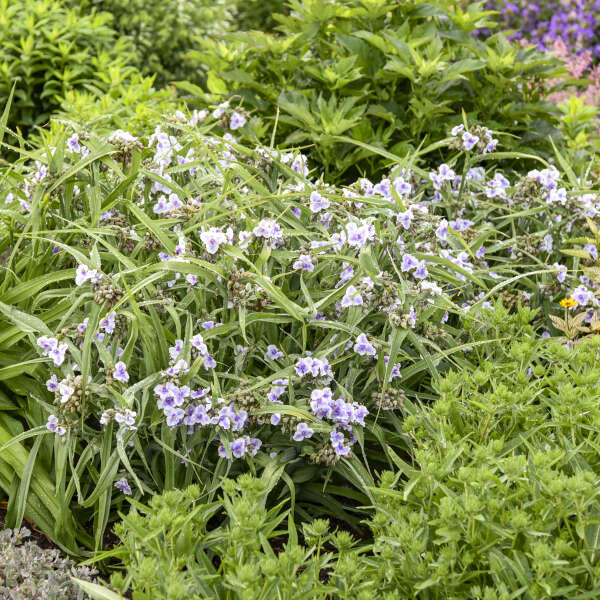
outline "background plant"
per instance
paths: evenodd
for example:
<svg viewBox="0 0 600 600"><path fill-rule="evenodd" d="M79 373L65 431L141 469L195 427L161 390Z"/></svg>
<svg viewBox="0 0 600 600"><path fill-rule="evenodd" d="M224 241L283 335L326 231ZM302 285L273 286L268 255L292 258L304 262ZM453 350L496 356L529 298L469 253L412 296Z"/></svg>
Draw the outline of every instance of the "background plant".
<svg viewBox="0 0 600 600"><path fill-rule="evenodd" d="M548 136L556 134L558 110L546 101L538 82L558 73L559 63L533 49L510 44L501 33L482 40L473 35L473 31L491 22L481 3L470 4L464 11L453 3L347 1L313 0L309 2L290 2L289 15L279 17L278 34L256 32L231 34L225 41L206 40L190 56L210 70L206 90L216 95L242 97L244 107L253 113L257 136L288 145L308 144L315 165L322 168L328 179L350 181L362 172L372 173L380 163L376 151L385 149L402 156L409 155L421 143L426 145L445 139L449 128L461 122L463 110L470 121L483 120L490 129L513 135L502 139L510 147L514 140L522 151L546 148ZM199 90L182 85L185 90L198 94Z"/></svg>
<svg viewBox="0 0 600 600"><path fill-rule="evenodd" d="M163 85L173 80L201 81L206 75L195 64L186 59L187 52L196 44L198 39L217 36L217 39L230 28L236 5L224 0L88 0L67 0L67 3L84 15L92 11L108 12L113 16L113 26L119 33L132 42L135 53L135 64L143 74L155 76L157 85Z"/></svg>
<svg viewBox="0 0 600 600"><path fill-rule="evenodd" d="M26 128L45 123L53 111L57 109L69 91L88 89L101 93L107 89L101 75L115 68L125 68L130 62L131 55L125 42L121 40L110 26L110 16L80 14L65 7L56 0L1 0L0 5L0 37L2 44L0 59L0 105L5 106L14 84L15 89L8 126Z"/></svg>

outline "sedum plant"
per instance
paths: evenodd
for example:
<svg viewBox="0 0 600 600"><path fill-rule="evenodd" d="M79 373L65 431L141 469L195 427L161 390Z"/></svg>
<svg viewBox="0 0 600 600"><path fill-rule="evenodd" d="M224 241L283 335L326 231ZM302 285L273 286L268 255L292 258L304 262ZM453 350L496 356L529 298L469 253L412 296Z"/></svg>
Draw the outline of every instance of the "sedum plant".
<svg viewBox="0 0 600 600"><path fill-rule="evenodd" d="M222 598L250 600L284 598L310 598L355 597L361 600L374 591L374 582L360 578L366 569L358 560L353 536L345 531L330 532L329 521L320 518L305 524L297 531L288 509L284 509L281 503L271 508L266 506L267 496L279 474L273 471L268 477L257 478L247 475L223 481L222 497L212 502L204 502L199 486L191 486L184 490L175 490L153 497L148 508L135 503L129 514L114 528L122 543L113 551L102 554L97 558L116 557L122 561L123 572L115 573L111 578L111 588L122 594L129 590L135 600L158 599L181 600L207 598Z"/></svg>
<svg viewBox="0 0 600 600"><path fill-rule="evenodd" d="M401 597L498 600L593 596L600 591L598 499L597 481L600 467L597 450L600 416L597 400L598 362L600 339L597 334L571 350L553 341L536 340L528 325L521 334L501 323L507 314L499 306L491 326L482 325L480 333L490 340L499 326L513 335L513 341L496 342L498 355L495 360L485 360L481 353L478 369L450 372L438 385L439 398L430 406L407 405L403 429L412 441L411 466L398 458L398 471L383 474L377 493L376 513L372 521L375 561L383 577L381 590L396 589ZM522 323L527 323L532 315L520 312Z"/></svg>
<svg viewBox="0 0 600 600"><path fill-rule="evenodd" d="M123 68L129 63L130 55L127 44L110 28L110 15L80 15L56 0L0 0L0 38L2 42L0 57L0 105L5 106L14 85L14 95L8 122L9 127L29 128L45 123L70 91L89 88L101 92L106 89L102 75L118 65Z"/></svg>
<svg viewBox="0 0 600 600"><path fill-rule="evenodd" d="M85 567L75 567L73 561L67 558L62 558L56 549L49 550L40 548L35 542L26 540L30 533L27 528L17 530L6 529L0 532L0 597L7 600L83 600L90 597L84 593L72 581L73 576L85 581L92 581L95 571Z"/></svg>

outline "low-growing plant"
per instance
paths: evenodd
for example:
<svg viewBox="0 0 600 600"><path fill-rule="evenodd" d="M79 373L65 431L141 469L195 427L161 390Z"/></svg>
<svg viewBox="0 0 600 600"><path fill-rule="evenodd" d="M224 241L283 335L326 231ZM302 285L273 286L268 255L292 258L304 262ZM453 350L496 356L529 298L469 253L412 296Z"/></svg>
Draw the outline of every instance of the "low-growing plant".
<svg viewBox="0 0 600 600"><path fill-rule="evenodd" d="M72 577L91 582L97 571L84 567L75 567L71 559L62 557L57 549L43 549L34 542L27 540L31 532L24 528L17 530L6 529L0 532L0 597L6 600L33 600L37 599L60 600L82 600L90 597L73 584Z"/></svg>
<svg viewBox="0 0 600 600"><path fill-rule="evenodd" d="M297 532L289 510L280 503L271 508L267 507L267 496L280 475L274 470L268 477L257 478L247 475L223 481L222 497L212 502L202 502L202 490L196 485L182 491L174 490L153 497L148 507L134 502L130 513L114 528L122 543L114 550L97 556L96 560L110 557L120 559L122 571L111 575L111 588L120 593L130 592L135 600L165 599L178 600L209 598L222 598L250 600L284 598L322 598L343 597L368 598L375 590L372 582L361 577L367 569L359 562L352 534L342 530L331 533L330 523L322 518L305 524Z"/></svg>
<svg viewBox="0 0 600 600"><path fill-rule="evenodd" d="M69 91L90 88L100 92L106 89L101 77L111 69L129 65L131 54L126 43L120 39L110 25L110 15L80 15L74 10L67 9L58 0L0 0L0 105L5 106L14 85L14 95L8 125L12 127L28 128L45 123L53 111L57 109Z"/></svg>
<svg viewBox="0 0 600 600"><path fill-rule="evenodd" d="M238 32L220 40L200 40L200 48L189 55L210 70L205 88L214 95L241 97L259 137L289 145L306 144L314 161L330 181L352 182L359 174L373 174L381 162L378 152L384 149L408 157L420 143L429 144L445 139L449 128L462 122L463 111L470 121L484 121L492 130L505 132L504 145L525 152L535 149L547 155L549 136L557 136L558 109L545 99L546 90L539 83L561 72L560 63L546 54L508 42L502 32L480 40L472 31L489 23L490 12L483 9L481 3L472 3L463 11L456 2L341 0L290 1L288 16L278 16L280 34ZM184 90L202 96L201 90L182 84ZM442 146L428 157L439 162Z"/></svg>
<svg viewBox="0 0 600 600"><path fill-rule="evenodd" d="M598 495L600 414L597 392L600 337L596 335L572 351L553 341L536 340L534 336L519 335L499 348L505 358L480 362L479 369L452 372L438 383L439 397L430 407L407 406L403 428L412 440L414 465L398 461L399 471L384 474L377 493L376 514L372 521L375 555L385 576L381 589L398 589L401 597L436 598L474 598L488 600L551 598L592 597L600 592ZM487 339L495 333L492 327L486 330Z"/></svg>

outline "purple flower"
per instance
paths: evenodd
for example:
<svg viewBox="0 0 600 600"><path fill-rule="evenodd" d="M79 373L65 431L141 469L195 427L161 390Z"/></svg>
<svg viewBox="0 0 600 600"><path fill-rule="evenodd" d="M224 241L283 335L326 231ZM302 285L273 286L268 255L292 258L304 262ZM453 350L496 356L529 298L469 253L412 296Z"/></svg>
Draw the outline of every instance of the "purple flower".
<svg viewBox="0 0 600 600"><path fill-rule="evenodd" d="M87 266L81 263L76 270L76 275L75 282L78 287L82 285L89 280L96 282L100 279L100 275L97 270L91 269Z"/></svg>
<svg viewBox="0 0 600 600"><path fill-rule="evenodd" d="M309 427L306 423L302 422L297 424L296 430L293 436L293 440L299 442L311 437L315 431Z"/></svg>
<svg viewBox="0 0 600 600"><path fill-rule="evenodd" d="M107 333L112 334L115 328L115 322L116 314L112 311L104 320L100 322L99 327ZM87 326L87 320L86 323Z"/></svg>
<svg viewBox="0 0 600 600"><path fill-rule="evenodd" d="M343 308L347 308L351 306L359 306L363 304L363 299L361 295L355 286L349 285L346 291L344 296L341 301L341 305Z"/></svg>
<svg viewBox="0 0 600 600"><path fill-rule="evenodd" d="M267 347L267 352L264 359L268 359L275 360L284 356L283 352L282 352L274 345L272 344Z"/></svg>
<svg viewBox="0 0 600 600"><path fill-rule="evenodd" d="M361 333L357 338L354 347L354 351L358 354L362 356L376 356L376 351L373 345L369 343L368 339L364 333Z"/></svg>
<svg viewBox="0 0 600 600"><path fill-rule="evenodd" d="M598 260L598 252L597 248L595 244L584 244L584 245L583 249L589 253L591 257L595 260Z"/></svg>
<svg viewBox="0 0 600 600"><path fill-rule="evenodd" d="M464 150L469 151L478 143L480 138L468 132L464 132L462 136Z"/></svg>
<svg viewBox="0 0 600 600"><path fill-rule="evenodd" d="M126 363L120 361L115 364L115 367L113 373L113 378L123 383L127 383L129 380L129 375L126 369Z"/></svg>
<svg viewBox="0 0 600 600"><path fill-rule="evenodd" d="M553 266L556 270L558 270L557 276L557 280L562 284L565 280L567 275L567 271L568 271L567 267L558 263L554 263Z"/></svg>
<svg viewBox="0 0 600 600"><path fill-rule="evenodd" d="M132 491L130 486L126 478L122 478L116 482L115 481L114 486L126 495L131 495Z"/></svg>
<svg viewBox="0 0 600 600"><path fill-rule="evenodd" d="M58 419L55 415L51 414L48 418L46 425L46 428L50 431L59 435L59 436L63 436L66 432L66 430L63 426L59 425Z"/></svg>
<svg viewBox="0 0 600 600"><path fill-rule="evenodd" d="M310 209L313 214L320 212L321 210L325 210L329 208L330 204L329 200L320 195L317 191L313 191L310 196Z"/></svg>
<svg viewBox="0 0 600 600"><path fill-rule="evenodd" d="M335 452L338 456L345 456L349 454L351 450L350 446L347 446L344 444L345 440L343 433L334 429L330 434L330 438L333 448Z"/></svg>
<svg viewBox="0 0 600 600"><path fill-rule="evenodd" d="M55 392L58 388L58 381L57 377L54 373L46 382L46 386L49 392Z"/></svg>
<svg viewBox="0 0 600 600"><path fill-rule="evenodd" d="M301 269L305 271L310 272L314 271L314 265L312 259L310 255L302 254L293 264L293 269Z"/></svg>
<svg viewBox="0 0 600 600"><path fill-rule="evenodd" d="M446 219L441 219L440 223L435 232L436 233L436 237L442 241L447 241L448 229L448 223Z"/></svg>
<svg viewBox="0 0 600 600"><path fill-rule="evenodd" d="M245 116L241 114L236 111L233 111L230 117L229 128L232 130L236 130L244 126L247 121Z"/></svg>
<svg viewBox="0 0 600 600"><path fill-rule="evenodd" d="M402 258L401 267L401 272L406 272L418 267L420 262L415 257L408 253L405 253Z"/></svg>

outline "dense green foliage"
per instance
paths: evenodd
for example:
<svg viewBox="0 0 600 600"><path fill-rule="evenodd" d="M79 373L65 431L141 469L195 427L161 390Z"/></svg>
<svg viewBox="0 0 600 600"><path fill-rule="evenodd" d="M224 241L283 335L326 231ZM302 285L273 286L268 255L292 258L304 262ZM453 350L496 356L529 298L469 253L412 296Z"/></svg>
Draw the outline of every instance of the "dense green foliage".
<svg viewBox="0 0 600 600"><path fill-rule="evenodd" d="M5 106L14 84L15 89L9 122L10 127L27 127L44 124L69 91L88 89L101 93L106 90L103 79L111 69L129 64L131 56L127 46L110 27L110 15L80 15L74 10L67 9L57 0L0 0L0 105Z"/></svg>
<svg viewBox="0 0 600 600"><path fill-rule="evenodd" d="M513 341L480 346L481 367L450 373L438 383L439 395L430 406L404 401L404 430L410 438L410 450L402 458L394 454L395 470L382 473L378 485L369 489L374 509L368 522L374 541L365 544L344 530L332 534L328 521L306 522L298 533L274 491L265 503L278 474L269 473L271 484L244 476L223 484L223 497L208 503L198 487L154 497L148 509L134 502L132 511L116 529L123 545L108 554L122 559L127 571L112 578L112 588L124 592L131 580L135 598L169 597L175 600L192 598L372 598L375 592L387 599L474 599L489 600L563 598L600 592L600 573L597 566L600 544L596 483L599 477L598 442L600 415L597 399L599 337L570 352L556 342L537 342L529 322L534 312L522 309L513 318L499 305L479 333L488 339L497 334L512 336Z"/></svg>
<svg viewBox="0 0 600 600"><path fill-rule="evenodd" d="M464 12L451 2L376 0L292 0L290 15L280 18L279 34L257 32L232 34L226 41L206 40L190 55L211 69L206 88L214 94L241 96L245 107L260 119L256 132L268 139L274 129L276 142L288 145L310 144L313 162L324 170L329 180L340 180L348 170L354 178L360 172L372 173L377 164L373 149L340 140L339 135L402 156L408 155L422 143L428 144L445 138L449 128L461 122L463 110L470 121L483 121L490 129L517 137L502 137L504 146L518 145L523 152L548 148L548 135L556 135L558 109L546 100L540 82L557 72L558 63L531 48L519 48L498 34L481 41L471 32L488 22L489 13L474 3Z"/></svg>
<svg viewBox="0 0 600 600"><path fill-rule="evenodd" d="M109 13L113 16L113 27L122 35L131 41L135 50L135 64L145 75L155 75L158 84L164 84L174 80L200 81L206 75L198 66L186 59L186 54L202 39L209 37L219 37L229 28L232 17L231 7L235 11L235 4L224 0L68 0L68 4L85 14L92 9Z"/></svg>
<svg viewBox="0 0 600 600"><path fill-rule="evenodd" d="M2 98L15 95L0 117L0 495L7 498L5 527L18 529L26 518L67 552L100 569L101 584L81 569L72 581L94 600L254 599L517 600L592 598L600 595L598 485L600 305L598 123L595 102L568 95L579 87L549 54L507 41L481 4L446 0L326 0L247 2L84 0L0 0ZM66 575L71 564L19 543L7 532L9 575L77 595ZM57 567L50 573L39 568L47 559Z"/></svg>
<svg viewBox="0 0 600 600"><path fill-rule="evenodd" d="M378 494L379 508L372 525L378 553L388 559L390 589L399 589L400 597L505 599L512 598L573 598L586 592L592 597L600 592L600 527L598 505L600 411L598 407L599 349L598 336L571 352L555 342L538 342L532 334L520 338L513 327L506 325L507 311L498 308L491 319L493 327L483 327L487 340L499 331L515 339L498 345L493 362L482 345L479 370L454 372L439 383L440 397L430 406L411 410L403 425L412 440L414 466L400 465L399 473L387 473ZM519 313L525 322L528 314Z"/></svg>

